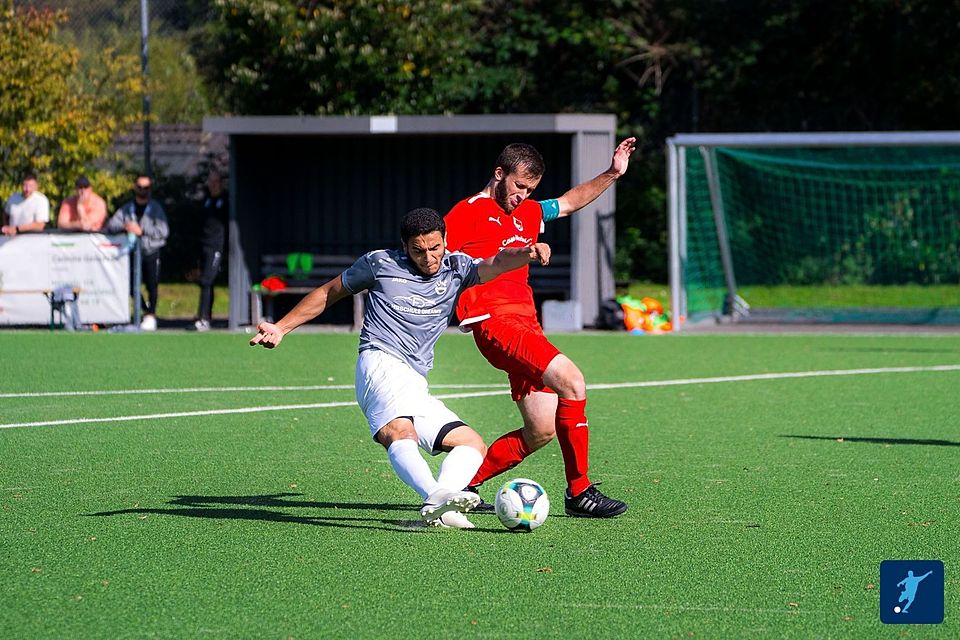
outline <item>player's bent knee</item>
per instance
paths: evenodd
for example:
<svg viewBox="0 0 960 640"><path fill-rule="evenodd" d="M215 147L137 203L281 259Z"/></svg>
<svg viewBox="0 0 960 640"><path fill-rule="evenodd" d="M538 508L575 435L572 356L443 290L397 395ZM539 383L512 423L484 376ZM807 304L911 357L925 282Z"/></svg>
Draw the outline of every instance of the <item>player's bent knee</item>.
<svg viewBox="0 0 960 640"><path fill-rule="evenodd" d="M586 384L583 376L579 369L576 369L576 375L569 380L568 383L570 394L571 399L581 400L586 399Z"/></svg>
<svg viewBox="0 0 960 640"><path fill-rule="evenodd" d="M405 439L417 441L417 435L412 422L406 418L397 418L383 426L376 434L376 440L386 448L389 448L392 443L401 440Z"/></svg>
<svg viewBox="0 0 960 640"><path fill-rule="evenodd" d="M487 452L487 447L484 441L478 434L468 427L463 431L468 431L468 433L462 434L465 436L454 446L468 446L478 451L482 457L485 457Z"/></svg>
<svg viewBox="0 0 960 640"><path fill-rule="evenodd" d="M528 447L533 450L536 450L543 447L555 438L555 428L552 426L543 426L529 425L524 427L523 432L524 439Z"/></svg>
<svg viewBox="0 0 960 640"><path fill-rule="evenodd" d="M549 364L543 375L544 382L561 397L570 399L581 400L586 398L586 386L584 376L577 366L569 358L562 354L558 354Z"/></svg>
<svg viewBox="0 0 960 640"><path fill-rule="evenodd" d="M457 446L468 446L477 450L482 456L486 456L487 447L481 436L475 431L467 425L461 425L448 433L444 438L441 445L443 450L448 451Z"/></svg>

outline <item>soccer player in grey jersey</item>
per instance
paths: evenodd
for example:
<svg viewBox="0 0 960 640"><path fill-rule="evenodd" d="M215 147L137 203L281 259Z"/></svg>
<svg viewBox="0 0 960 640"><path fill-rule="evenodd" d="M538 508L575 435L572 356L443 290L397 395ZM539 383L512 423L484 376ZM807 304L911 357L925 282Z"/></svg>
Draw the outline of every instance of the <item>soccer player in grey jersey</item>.
<svg viewBox="0 0 960 640"><path fill-rule="evenodd" d="M285 335L348 295L368 291L360 340L355 383L357 401L367 419L374 439L385 447L396 474L424 499L420 517L429 524L437 527L474 528L463 513L480 504L477 493L463 491L481 465L487 447L479 435L430 394L425 376L432 367L434 346L449 323L457 297L462 290L534 261L544 265L549 264L550 248L544 242L521 248L507 248L488 260L476 260L462 253L446 253L444 221L437 211L423 208L408 212L401 222L402 250L379 250L366 253L342 274L311 292L277 323L261 322L250 344L272 348L278 346ZM447 452L436 480L417 446L434 455Z"/></svg>

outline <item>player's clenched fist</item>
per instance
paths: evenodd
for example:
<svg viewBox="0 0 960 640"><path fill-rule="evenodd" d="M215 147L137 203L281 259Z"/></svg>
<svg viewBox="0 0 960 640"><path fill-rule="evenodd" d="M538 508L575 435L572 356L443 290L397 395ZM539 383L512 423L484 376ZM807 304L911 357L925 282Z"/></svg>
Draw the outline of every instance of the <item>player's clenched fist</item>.
<svg viewBox="0 0 960 640"><path fill-rule="evenodd" d="M257 325L258 333L249 341L250 347L259 344L266 348L271 349L279 345L282 339L284 334L276 324L266 322L262 322Z"/></svg>
<svg viewBox="0 0 960 640"><path fill-rule="evenodd" d="M542 266L546 266L549 264L551 253L551 247L546 243L535 243L530 248L531 252L530 257L531 262L539 262Z"/></svg>

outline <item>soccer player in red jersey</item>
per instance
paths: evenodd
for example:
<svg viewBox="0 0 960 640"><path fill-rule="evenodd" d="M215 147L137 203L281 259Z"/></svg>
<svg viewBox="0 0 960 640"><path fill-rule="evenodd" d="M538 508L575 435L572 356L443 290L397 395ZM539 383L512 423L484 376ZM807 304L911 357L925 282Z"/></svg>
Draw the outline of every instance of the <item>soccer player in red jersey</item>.
<svg viewBox="0 0 960 640"><path fill-rule="evenodd" d="M528 267L523 267L463 292L456 309L462 328L472 330L478 348L492 365L508 373L512 396L520 411L524 427L499 437L489 448L485 460L472 481L471 489L520 463L527 456L556 437L561 447L568 486L565 497L566 514L583 517L614 517L627 510L626 503L604 496L588 478L589 429L585 414L586 388L583 374L573 362L549 342L537 320L532 291L528 283ZM528 247L537 242L544 223L576 212L593 201L626 172L637 139L631 137L622 141L615 149L610 167L598 176L567 191L559 198L541 201L529 199L544 174L544 159L534 147L524 144L508 144L497 160L493 175L483 190L455 205L445 218L448 249L484 259L507 247Z"/></svg>

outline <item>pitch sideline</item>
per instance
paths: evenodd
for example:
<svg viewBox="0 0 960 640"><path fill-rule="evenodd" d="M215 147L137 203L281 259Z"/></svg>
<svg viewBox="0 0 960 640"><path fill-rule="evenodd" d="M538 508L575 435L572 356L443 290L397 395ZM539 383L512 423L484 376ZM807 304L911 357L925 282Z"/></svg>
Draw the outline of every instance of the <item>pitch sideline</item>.
<svg viewBox="0 0 960 640"><path fill-rule="evenodd" d="M593 391L630 388L640 388L771 380L822 377L939 372L960 371L960 364L919 367L901 367L771 373L637 382L591 384L586 387ZM95 423L104 423L237 414L356 406L354 401L346 402L336 402L248 407L232 409L222 409L94 418L85 418L0 424L0 429L46 426L60 426ZM493 396L510 394L508 389L436 395L441 400ZM471 385L433 385L433 388L471 388ZM267 390L271 387L230 387L224 389ZM13 396L18 397L45 397L58 392L45 392L29 396ZM99 392L65 392L69 394L95 394ZM137 393L134 391L116 391L115 393ZM338 389L344 388L344 385L329 385ZM291 387L280 387L279 389L295 389ZM202 388L208 391L216 391L212 388ZM1 397L11 397L6 393ZM491 385L478 385L485 388ZM164 390L152 390L159 393Z"/></svg>
<svg viewBox="0 0 960 640"><path fill-rule="evenodd" d="M208 387L134 389L57 391L41 392L16 392L0 393L0 399L93 396L165 394L245 392L286 391L353 390L354 384L325 385L260 386ZM435 388L483 388L500 387L500 384L440 384L431 386Z"/></svg>

